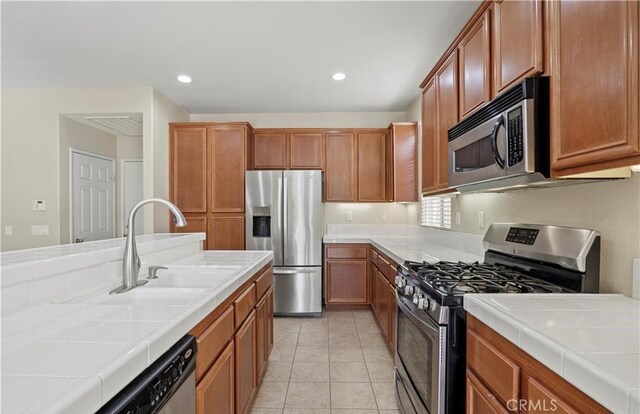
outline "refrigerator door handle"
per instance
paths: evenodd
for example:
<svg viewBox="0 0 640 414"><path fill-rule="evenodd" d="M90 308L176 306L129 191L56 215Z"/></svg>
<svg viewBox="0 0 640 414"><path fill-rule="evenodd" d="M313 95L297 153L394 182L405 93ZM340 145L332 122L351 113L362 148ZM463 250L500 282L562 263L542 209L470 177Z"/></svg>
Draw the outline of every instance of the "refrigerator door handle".
<svg viewBox="0 0 640 414"><path fill-rule="evenodd" d="M285 176L283 179L283 228L283 244L284 264L287 264L287 249L288 227L288 190L287 179Z"/></svg>
<svg viewBox="0 0 640 414"><path fill-rule="evenodd" d="M304 273L313 273L317 272L317 269L311 268L309 269L288 270L284 270L274 269L273 272L275 276L275 274L288 275Z"/></svg>

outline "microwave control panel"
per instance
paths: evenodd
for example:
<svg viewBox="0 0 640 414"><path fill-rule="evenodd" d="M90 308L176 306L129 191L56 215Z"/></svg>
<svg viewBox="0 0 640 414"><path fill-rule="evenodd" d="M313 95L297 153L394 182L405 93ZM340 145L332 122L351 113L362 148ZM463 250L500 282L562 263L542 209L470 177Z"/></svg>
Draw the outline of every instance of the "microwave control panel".
<svg viewBox="0 0 640 414"><path fill-rule="evenodd" d="M524 143L523 136L523 120L522 107L515 108L507 114L507 126L508 148L508 166L510 167L520 162L524 159L524 151L523 147Z"/></svg>

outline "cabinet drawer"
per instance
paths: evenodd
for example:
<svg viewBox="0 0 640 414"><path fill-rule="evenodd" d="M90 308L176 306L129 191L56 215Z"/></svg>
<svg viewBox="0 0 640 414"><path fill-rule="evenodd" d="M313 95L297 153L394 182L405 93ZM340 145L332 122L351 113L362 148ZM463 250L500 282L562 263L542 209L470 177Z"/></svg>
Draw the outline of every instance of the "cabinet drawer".
<svg viewBox="0 0 640 414"><path fill-rule="evenodd" d="M388 276L389 271L390 263L384 256L380 255L379 254L377 264L380 271L389 281L389 274Z"/></svg>
<svg viewBox="0 0 640 414"><path fill-rule="evenodd" d="M232 339L235 330L234 323L234 318L233 307L231 306L206 329L196 340L197 344L196 379L198 380L203 376L227 343Z"/></svg>
<svg viewBox="0 0 640 414"><path fill-rule="evenodd" d="M274 268L270 267L264 271L257 279L255 283L256 287L256 298L257 300L261 299L268 290L272 285L273 281L273 269Z"/></svg>
<svg viewBox="0 0 640 414"><path fill-rule="evenodd" d="M480 337L473 330L468 330L467 337L467 364L484 384L488 386L498 399L504 404L510 400L518 398L520 371L520 367L491 344Z"/></svg>
<svg viewBox="0 0 640 414"><path fill-rule="evenodd" d="M371 252L370 256L370 260L375 264L377 265L378 255L377 250L376 252L373 248L369 251Z"/></svg>
<svg viewBox="0 0 640 414"><path fill-rule="evenodd" d="M337 246L326 246L326 259L367 259L367 245L341 245Z"/></svg>
<svg viewBox="0 0 640 414"><path fill-rule="evenodd" d="M391 261L390 262L387 271L386 275L389 282L392 286L395 286L395 279L397 271L397 266L398 266L395 262Z"/></svg>
<svg viewBox="0 0 640 414"><path fill-rule="evenodd" d="M236 328L240 326L255 306L256 302L255 288L255 284L251 284L234 302L235 324Z"/></svg>

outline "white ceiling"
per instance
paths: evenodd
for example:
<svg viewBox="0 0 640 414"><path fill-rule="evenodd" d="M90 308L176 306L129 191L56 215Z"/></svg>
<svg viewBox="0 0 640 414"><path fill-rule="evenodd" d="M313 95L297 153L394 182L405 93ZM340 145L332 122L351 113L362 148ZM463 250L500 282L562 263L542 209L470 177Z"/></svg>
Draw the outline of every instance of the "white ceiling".
<svg viewBox="0 0 640 414"><path fill-rule="evenodd" d="M416 2L46 2L2 2L2 87L152 86L192 113L391 111L404 111L418 93L418 85L478 6L479 1ZM195 81L188 85L178 83L175 76L180 73L190 74ZM333 81L330 76L336 71L347 73L347 80L340 82Z"/></svg>

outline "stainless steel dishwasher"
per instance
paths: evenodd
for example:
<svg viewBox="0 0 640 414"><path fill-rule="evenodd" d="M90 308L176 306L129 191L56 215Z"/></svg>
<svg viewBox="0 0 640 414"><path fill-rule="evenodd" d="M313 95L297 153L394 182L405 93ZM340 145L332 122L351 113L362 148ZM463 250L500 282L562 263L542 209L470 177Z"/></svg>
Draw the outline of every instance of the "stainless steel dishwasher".
<svg viewBox="0 0 640 414"><path fill-rule="evenodd" d="M193 336L185 336L168 351L159 358L98 411L99 414L151 414L188 414L195 413L195 386L196 342Z"/></svg>

